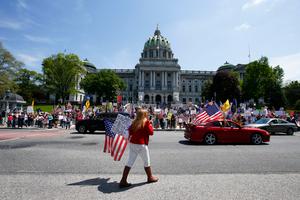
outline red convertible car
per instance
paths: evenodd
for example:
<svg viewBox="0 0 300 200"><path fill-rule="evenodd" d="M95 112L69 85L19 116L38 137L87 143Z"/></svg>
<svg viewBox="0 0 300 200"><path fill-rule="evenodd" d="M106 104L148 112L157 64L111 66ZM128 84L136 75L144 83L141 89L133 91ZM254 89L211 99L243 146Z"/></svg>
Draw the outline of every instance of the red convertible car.
<svg viewBox="0 0 300 200"><path fill-rule="evenodd" d="M243 127L236 123L230 120L215 120L202 125L198 126L191 124L187 124L185 130L184 137L190 141L195 142L204 142L205 144L212 145L218 143L245 143L260 144L264 142L270 142L270 134L266 131L261 129L255 128Z"/></svg>

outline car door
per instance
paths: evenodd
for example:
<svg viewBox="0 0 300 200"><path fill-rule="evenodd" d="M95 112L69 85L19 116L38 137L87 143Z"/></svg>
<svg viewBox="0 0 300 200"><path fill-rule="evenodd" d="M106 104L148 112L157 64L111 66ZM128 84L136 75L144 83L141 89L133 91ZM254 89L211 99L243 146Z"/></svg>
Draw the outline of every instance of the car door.
<svg viewBox="0 0 300 200"><path fill-rule="evenodd" d="M269 123L269 127L267 128L270 133L280 132L280 125L278 124L278 120L276 119L272 119Z"/></svg>
<svg viewBox="0 0 300 200"><path fill-rule="evenodd" d="M278 132L282 132L286 133L289 127L289 123L286 121L279 119L278 120L278 124L280 131Z"/></svg>
<svg viewBox="0 0 300 200"><path fill-rule="evenodd" d="M222 126L219 130L218 135L218 141L220 142L227 143L231 143L235 140L234 136L234 132L230 126L230 124L228 124L228 121L220 121L220 122Z"/></svg>
<svg viewBox="0 0 300 200"><path fill-rule="evenodd" d="M233 122L229 121L228 120L225 124L224 130L225 128L226 130L226 142L231 143L239 143L243 141L244 140L243 137L245 137L241 132L241 130L239 126Z"/></svg>

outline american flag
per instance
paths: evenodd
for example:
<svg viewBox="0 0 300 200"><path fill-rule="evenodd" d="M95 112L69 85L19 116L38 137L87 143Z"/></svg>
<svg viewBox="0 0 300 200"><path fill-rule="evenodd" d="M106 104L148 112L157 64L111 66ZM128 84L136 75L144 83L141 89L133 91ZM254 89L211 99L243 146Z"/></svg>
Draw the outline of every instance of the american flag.
<svg viewBox="0 0 300 200"><path fill-rule="evenodd" d="M104 152L110 153L110 154L113 158L116 161L120 161L121 158L125 151L128 141L122 134L116 134L111 130L113 125L113 124L110 120L104 119L105 131L105 135Z"/></svg>
<svg viewBox="0 0 300 200"><path fill-rule="evenodd" d="M214 103L208 103L205 107L203 112L202 112L197 115L196 116L192 122L193 124L198 125L202 123L207 122L209 121L218 119L223 117L223 115L218 106Z"/></svg>

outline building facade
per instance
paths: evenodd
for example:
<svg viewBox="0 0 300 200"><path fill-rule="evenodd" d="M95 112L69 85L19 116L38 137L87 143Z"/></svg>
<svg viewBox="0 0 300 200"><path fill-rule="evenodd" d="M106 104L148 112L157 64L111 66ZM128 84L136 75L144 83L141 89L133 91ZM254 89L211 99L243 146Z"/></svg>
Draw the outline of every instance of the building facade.
<svg viewBox="0 0 300 200"><path fill-rule="evenodd" d="M240 75L240 79L243 79L246 65L239 64L235 66L226 62L225 64L219 67L217 71L186 70L182 70L177 58L175 58L169 42L161 33L159 29L157 28L154 33L145 43L138 63L133 69L112 69L117 75L123 79L127 87L124 91L119 91L122 98L123 104L130 103L161 104L174 104L183 103L181 104L191 103L198 104L204 99L201 96L203 86L206 81L212 80L215 74L219 71L227 71L232 70L237 71ZM84 92L78 84L77 89L79 93L69 97L75 101L82 101L84 97ZM84 62L87 73L95 73L98 69L86 60ZM92 96L93 101L96 101L96 97ZM79 76L80 81L84 76Z"/></svg>
<svg viewBox="0 0 300 200"><path fill-rule="evenodd" d="M212 71L181 70L181 66L177 63L179 59L175 58L169 42L166 38L162 36L160 31L157 27L153 36L146 41L138 63L135 67L135 69L116 69L114 70L125 82L127 86L126 90L121 92L122 97L124 103L131 102L136 103L140 102L148 104L159 104L164 103L169 104L186 103L190 102L195 103L199 103L201 100L201 90L204 82L212 79L216 72Z"/></svg>

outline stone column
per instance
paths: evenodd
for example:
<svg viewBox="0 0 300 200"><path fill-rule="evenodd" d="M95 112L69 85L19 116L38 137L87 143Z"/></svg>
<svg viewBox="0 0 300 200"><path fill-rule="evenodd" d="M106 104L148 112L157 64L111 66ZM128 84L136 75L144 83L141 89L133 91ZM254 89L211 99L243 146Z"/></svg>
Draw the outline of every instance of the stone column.
<svg viewBox="0 0 300 200"><path fill-rule="evenodd" d="M175 81L176 77L176 72L173 72L172 75L173 80L172 83L172 88L175 88L176 87L175 83L176 85L176 79Z"/></svg>
<svg viewBox="0 0 300 200"><path fill-rule="evenodd" d="M179 84L178 85L179 79L179 72L176 72L176 88L178 88Z"/></svg>
<svg viewBox="0 0 300 200"><path fill-rule="evenodd" d="M142 87L144 87L144 71L141 72L142 76Z"/></svg>
<svg viewBox="0 0 300 200"><path fill-rule="evenodd" d="M153 86L155 90L155 84L156 86L155 82L155 79L156 73L157 72L153 71Z"/></svg>
<svg viewBox="0 0 300 200"><path fill-rule="evenodd" d="M165 77L164 76L164 72L161 72L161 85L163 89L164 87L164 83Z"/></svg>
<svg viewBox="0 0 300 200"><path fill-rule="evenodd" d="M142 78L141 71L140 69L139 72L139 84L138 84L140 88L142 84L140 83L142 83L141 76Z"/></svg>
<svg viewBox="0 0 300 200"><path fill-rule="evenodd" d="M154 87L153 86L153 71L150 71L150 88Z"/></svg>
<svg viewBox="0 0 300 200"><path fill-rule="evenodd" d="M165 75L165 86L167 89L168 76L168 72L166 70Z"/></svg>

